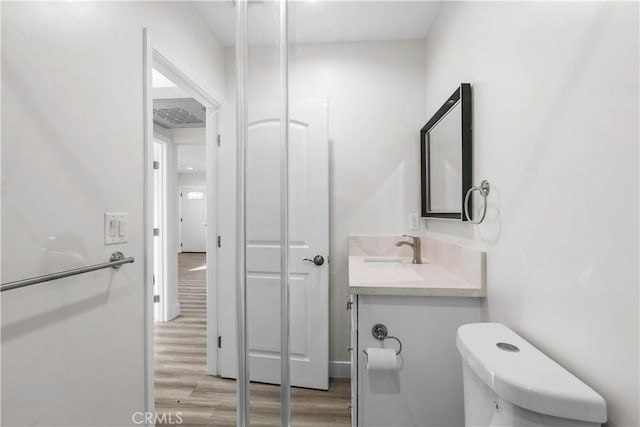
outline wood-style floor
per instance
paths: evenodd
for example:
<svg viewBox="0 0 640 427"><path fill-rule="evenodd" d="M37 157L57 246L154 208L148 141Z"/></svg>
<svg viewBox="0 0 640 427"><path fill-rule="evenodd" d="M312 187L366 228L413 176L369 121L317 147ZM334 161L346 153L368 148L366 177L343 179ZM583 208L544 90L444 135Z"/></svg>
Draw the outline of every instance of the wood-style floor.
<svg viewBox="0 0 640 427"><path fill-rule="evenodd" d="M154 335L155 351L155 409L157 414L167 413L165 420L169 423L169 413L175 423L177 413L181 413L182 425L236 426L236 381L206 375L206 343L205 254L193 253L182 253L179 257L179 298L182 314L170 322L156 322ZM291 394L292 426L350 426L350 419L348 405L350 398L350 381L331 379L329 392L292 387ZM280 386L252 383L250 393L251 425L280 426Z"/></svg>

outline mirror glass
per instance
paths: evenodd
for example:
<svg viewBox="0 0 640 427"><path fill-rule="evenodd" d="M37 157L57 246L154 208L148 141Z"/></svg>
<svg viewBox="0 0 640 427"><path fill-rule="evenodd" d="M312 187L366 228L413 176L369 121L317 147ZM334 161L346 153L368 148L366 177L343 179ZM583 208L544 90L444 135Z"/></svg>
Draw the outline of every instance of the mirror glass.
<svg viewBox="0 0 640 427"><path fill-rule="evenodd" d="M454 107L427 133L428 144L429 174L431 181L429 196L429 211L436 213L456 212L460 210L460 193L462 185L462 150L460 126L461 122L461 104L459 100Z"/></svg>

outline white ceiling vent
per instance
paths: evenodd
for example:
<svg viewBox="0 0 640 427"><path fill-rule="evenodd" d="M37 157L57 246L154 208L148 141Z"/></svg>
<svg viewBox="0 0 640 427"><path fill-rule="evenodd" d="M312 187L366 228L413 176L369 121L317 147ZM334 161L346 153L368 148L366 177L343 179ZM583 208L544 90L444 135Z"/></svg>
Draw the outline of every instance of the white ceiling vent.
<svg viewBox="0 0 640 427"><path fill-rule="evenodd" d="M205 107L192 98L178 98L174 99L155 99L153 102L153 111L154 123L166 128L198 128L205 127Z"/></svg>

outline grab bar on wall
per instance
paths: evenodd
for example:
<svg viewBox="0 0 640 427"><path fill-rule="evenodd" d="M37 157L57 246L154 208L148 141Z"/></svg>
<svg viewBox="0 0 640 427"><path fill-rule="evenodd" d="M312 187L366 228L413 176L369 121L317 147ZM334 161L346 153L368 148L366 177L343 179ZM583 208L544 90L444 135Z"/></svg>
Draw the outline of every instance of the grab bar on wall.
<svg viewBox="0 0 640 427"><path fill-rule="evenodd" d="M125 257L123 253L119 251L112 252L112 254L108 262L78 268L55 273L48 274L27 279L26 279L0 284L0 292L33 285L58 279L77 275L108 268L112 268L117 269L124 264L133 263L136 259L133 257Z"/></svg>

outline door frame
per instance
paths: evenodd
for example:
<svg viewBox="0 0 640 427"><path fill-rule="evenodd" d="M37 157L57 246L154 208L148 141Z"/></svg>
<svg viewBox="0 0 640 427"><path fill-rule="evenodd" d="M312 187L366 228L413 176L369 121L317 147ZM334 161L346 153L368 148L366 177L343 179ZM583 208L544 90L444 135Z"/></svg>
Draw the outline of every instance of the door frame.
<svg viewBox="0 0 640 427"><path fill-rule="evenodd" d="M159 264L159 274L152 279L152 290L157 284L157 293L160 297L160 302L157 306L158 312L156 316L156 308L154 305L154 320L166 321L169 311L168 302L166 296L168 294L167 289L168 274L167 273L167 262L169 246L166 237L166 229L168 231L167 214L167 172L166 163L168 147L170 143L170 139L158 133L154 133L153 139L153 143L159 143L161 152L160 157L160 178L161 183L159 192L161 193L162 200L160 206L160 219L159 226L160 230L165 230L157 236L153 236L153 239L159 239L159 244L161 255L158 260ZM152 250L151 254L153 263L154 254ZM155 203L152 210L156 209ZM155 185L154 187L154 196L155 194Z"/></svg>
<svg viewBox="0 0 640 427"><path fill-rule="evenodd" d="M152 257L153 243L153 105L152 70L154 67L174 82L179 82L182 88L191 92L192 96L206 108L205 130L207 211L207 254L216 256L207 256L206 292L207 306L206 346L207 350L207 374L218 375L218 357L217 338L218 334L217 309L217 234L217 193L218 148L215 141L218 128L217 112L226 102L225 98L211 87L185 62L180 60L175 56L167 56L166 51L154 41L148 28L143 28L143 132L144 210L143 227L144 309L145 324L144 329L145 351L144 361L145 379L145 409L147 413L155 413L154 393L153 298L153 261Z"/></svg>
<svg viewBox="0 0 640 427"><path fill-rule="evenodd" d="M178 185L178 217L182 219L183 218L182 211L182 203L183 199L182 194L185 188L193 188L202 189L205 194L205 203L208 210L208 200L206 197L206 186L198 185ZM183 241L182 237L182 233L183 221L180 221L179 228L178 226L179 252L184 252L181 245ZM207 231L206 229L207 239L208 242L208 222L207 225ZM209 219L209 215L207 210L207 220Z"/></svg>

